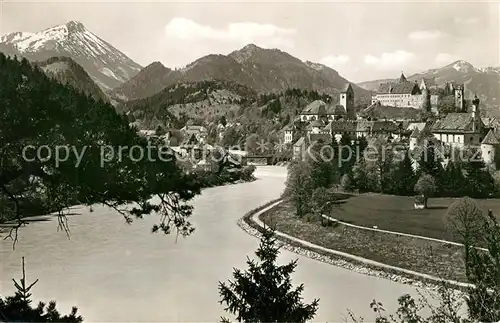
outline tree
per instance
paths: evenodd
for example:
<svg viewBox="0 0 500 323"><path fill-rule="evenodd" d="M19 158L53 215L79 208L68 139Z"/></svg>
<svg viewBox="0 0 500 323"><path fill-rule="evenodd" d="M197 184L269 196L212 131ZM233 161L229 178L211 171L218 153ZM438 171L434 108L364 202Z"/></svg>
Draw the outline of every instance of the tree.
<svg viewBox="0 0 500 323"><path fill-rule="evenodd" d="M246 147L246 151L250 154L261 154L265 153L263 151L259 151L259 143L258 144L259 138L259 137L256 133L249 135L246 139L246 144L245 142ZM264 148L262 147L260 147L260 148Z"/></svg>
<svg viewBox="0 0 500 323"><path fill-rule="evenodd" d="M304 289L303 284L293 289L290 277L297 265L298 259L281 266L276 263L280 251L272 230L265 228L262 234L259 247L255 253L259 260L258 262L248 259L247 262L249 269L243 272L236 268L233 273L234 280L227 283L219 282L219 293L222 299L219 303L227 305L225 310L236 316L237 322L304 322L313 319L318 308L319 299L315 299L312 303L308 304L303 303L301 295ZM225 318L221 318L225 323L230 321Z"/></svg>
<svg viewBox="0 0 500 323"><path fill-rule="evenodd" d="M445 115L449 113L456 112L455 97L454 95L448 95L440 98L438 102L438 111L440 115Z"/></svg>
<svg viewBox="0 0 500 323"><path fill-rule="evenodd" d="M166 131L163 126L159 125L157 126L159 127L157 127L155 132L156 136L162 136L166 134Z"/></svg>
<svg viewBox="0 0 500 323"><path fill-rule="evenodd" d="M393 193L399 195L408 196L413 195L416 182L416 178L409 152L410 151L404 151L404 157L402 161L398 162L392 175L392 179L391 183L393 188Z"/></svg>
<svg viewBox="0 0 500 323"><path fill-rule="evenodd" d="M362 156L352 168L352 171L346 174L352 174L352 186L357 189L361 192L365 192L376 191L378 187L377 188L379 179L378 175L374 170L370 170L364 157Z"/></svg>
<svg viewBox="0 0 500 323"><path fill-rule="evenodd" d="M344 133L341 138L338 147L338 155L340 158L339 167L340 175L346 174L353 166L356 162L355 153L354 155L355 150L352 146L352 139L348 133Z"/></svg>
<svg viewBox="0 0 500 323"><path fill-rule="evenodd" d="M220 143L223 147L229 147L238 144L239 139L239 135L237 130L236 127L232 126L231 127L227 127L224 132Z"/></svg>
<svg viewBox="0 0 500 323"><path fill-rule="evenodd" d="M331 161L333 158L333 151L332 147L327 145L321 140L319 140L311 145L308 150L308 154L306 160L311 166L311 179L313 183L313 188L322 187L327 188L331 186L334 182L338 182L338 172L337 168Z"/></svg>
<svg viewBox="0 0 500 323"><path fill-rule="evenodd" d="M491 196L495 191L495 185L494 180L488 169L487 169L483 160L479 160L471 158L465 164L465 168L467 183L467 195L476 198L485 198Z"/></svg>
<svg viewBox="0 0 500 323"><path fill-rule="evenodd" d="M447 217L446 222L452 233L457 234L462 241L462 243L474 244L481 235L482 225L484 221L484 215L482 211L474 200L468 197L465 197L450 205L447 211Z"/></svg>
<svg viewBox="0 0 500 323"><path fill-rule="evenodd" d="M22 277L19 282L13 279L16 290L15 295L4 299L0 298L0 320L7 322L72 322L76 323L84 321L80 315L77 316L77 308L73 307L70 314L62 316L56 309L56 302L52 301L47 305L43 302L40 302L36 308L32 308L31 305L32 301L30 292L32 288L38 281L38 279L31 284L27 285L25 271L24 256L22 259Z"/></svg>
<svg viewBox="0 0 500 323"><path fill-rule="evenodd" d="M434 178L430 175L426 174L423 174L418 180L415 186L414 190L418 193L422 195L424 199L424 207L427 208L427 205L428 199L436 190L436 186Z"/></svg>
<svg viewBox="0 0 500 323"><path fill-rule="evenodd" d="M289 170L284 193L284 196L290 199L295 207L298 216L302 216L306 214L310 207L310 201L314 187L311 178L312 169L310 164L304 161L294 161L289 166Z"/></svg>
<svg viewBox="0 0 500 323"><path fill-rule="evenodd" d="M418 163L419 167L418 168L417 175L420 176L423 174L429 174L434 178L436 186L436 191L440 193L442 191L442 187L443 167L441 162L442 160L440 153L435 145L431 142L426 142L423 146Z"/></svg>
<svg viewBox="0 0 500 323"><path fill-rule="evenodd" d="M136 129L130 126L126 116L117 114L113 106L90 98L74 89L55 82L25 60L21 62L0 55L0 104L3 108L0 118L0 146L4 148L1 153L3 163L0 169L0 195L10 201L10 207L18 224L11 232L11 237L17 242L17 229L24 224L24 196L34 194L42 198L46 207L39 213L56 212L75 204L104 204L114 208L123 215L127 222L153 212L160 215L160 221L153 228L154 232L161 231L167 234L174 230L186 236L194 230L188 219L192 212L192 207L188 203L200 190L200 186L192 176L184 173L177 163L175 156L163 150L163 145L160 141L151 143L137 133ZM36 150L44 145L53 153L58 149L63 154L59 160L37 158ZM150 156L139 158L128 152L119 154L119 148L130 148L135 147ZM62 152L59 147L71 147ZM77 151L79 155L70 152Z"/></svg>
<svg viewBox="0 0 500 323"><path fill-rule="evenodd" d="M476 236L478 240L469 242L464 241L465 251L466 274L469 282L475 286L468 289L468 294L466 299L469 310L469 318L474 321L485 322L496 322L500 321L500 237L500 225L490 209L488 215L482 218L482 222L481 235ZM476 246L485 244L488 247L486 251L476 248Z"/></svg>
<svg viewBox="0 0 500 323"><path fill-rule="evenodd" d="M462 162L458 161L449 161L444 171L443 176L442 191L442 195L447 196L454 197L458 197L466 195L466 191L469 184L464 174Z"/></svg>
<svg viewBox="0 0 500 323"><path fill-rule="evenodd" d="M227 125L227 121L225 116L224 115L220 117L219 120L219 124L220 124L225 127Z"/></svg>
<svg viewBox="0 0 500 323"><path fill-rule="evenodd" d="M353 190L355 188L354 181L355 181L353 175L352 171L348 173L343 175L341 179L341 183L340 184L343 189L349 192Z"/></svg>
<svg viewBox="0 0 500 323"><path fill-rule="evenodd" d="M332 193L327 189L323 187L318 187L313 191L311 199L312 208L314 212L320 215L327 210L327 209L332 198Z"/></svg>
<svg viewBox="0 0 500 323"><path fill-rule="evenodd" d="M383 193L388 193L393 182L391 170L393 165L394 153L392 147L384 141L380 140L376 140L374 145L367 148L364 152L364 158L366 162L368 173L375 174L377 179L376 184L378 190Z"/></svg>

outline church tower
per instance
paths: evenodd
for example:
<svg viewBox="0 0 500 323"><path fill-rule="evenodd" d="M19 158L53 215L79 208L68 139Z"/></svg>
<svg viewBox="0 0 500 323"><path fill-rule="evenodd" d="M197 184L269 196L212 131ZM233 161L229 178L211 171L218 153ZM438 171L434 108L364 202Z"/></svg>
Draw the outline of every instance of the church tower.
<svg viewBox="0 0 500 323"><path fill-rule="evenodd" d="M352 120L356 119L354 101L354 92L352 87L350 83L348 83L342 90L340 94L340 100L339 104L345 107L347 115L347 119Z"/></svg>
<svg viewBox="0 0 500 323"><path fill-rule="evenodd" d="M457 112L464 112L464 89L463 85L459 85L461 86L456 86L454 89L455 101L455 105Z"/></svg>
<svg viewBox="0 0 500 323"><path fill-rule="evenodd" d="M399 81L399 83L404 83L408 82L403 72L402 71Z"/></svg>

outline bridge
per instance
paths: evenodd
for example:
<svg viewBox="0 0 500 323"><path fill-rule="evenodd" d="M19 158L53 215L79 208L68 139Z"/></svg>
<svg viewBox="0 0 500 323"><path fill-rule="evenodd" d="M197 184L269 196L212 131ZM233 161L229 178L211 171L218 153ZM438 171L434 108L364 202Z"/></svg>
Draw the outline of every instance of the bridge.
<svg viewBox="0 0 500 323"><path fill-rule="evenodd" d="M266 161L266 165L273 165L274 160L274 156L270 155L245 155L247 156L242 156L242 161L243 163L247 163L249 160L253 160L255 161L265 159Z"/></svg>

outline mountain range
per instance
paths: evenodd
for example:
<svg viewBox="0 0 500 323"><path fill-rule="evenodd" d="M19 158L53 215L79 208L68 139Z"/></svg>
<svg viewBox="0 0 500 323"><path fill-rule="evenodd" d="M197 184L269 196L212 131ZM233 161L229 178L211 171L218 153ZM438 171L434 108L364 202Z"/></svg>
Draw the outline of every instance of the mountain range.
<svg viewBox="0 0 500 323"><path fill-rule="evenodd" d="M420 81L424 78L428 80L433 80L434 83L439 86L452 82L465 85L465 97L473 97L476 93L485 104L493 106L500 106L500 67L477 68L464 60L459 60L440 68L436 69L432 69L406 77L410 81ZM359 86L370 91L376 91L382 83L396 82L398 79L382 79L366 82L358 83Z"/></svg>
<svg viewBox="0 0 500 323"><path fill-rule="evenodd" d="M65 56L70 57L85 69L97 85L106 91L116 87L134 76L143 68L120 51L87 29L81 22L71 21L65 24L52 27L35 33L27 32L17 32L6 34L0 38L0 51L11 56L24 57L31 61L43 61L56 56Z"/></svg>
<svg viewBox="0 0 500 323"><path fill-rule="evenodd" d="M172 70L164 66L159 62L155 62L145 68L134 77L115 89L112 93L118 100L133 100L147 97L152 95L164 88L180 82L189 82L207 80L225 80L235 82L247 86L260 93L277 92L292 88L315 90L330 94L338 94L340 89L350 82L344 78L336 71L324 65L301 60L289 54L278 49L264 49L252 44L246 46L227 55L208 55L200 58L181 69ZM354 85L355 98L360 102L369 102L370 92Z"/></svg>
<svg viewBox="0 0 500 323"><path fill-rule="evenodd" d="M200 58L180 69L171 69L158 62L154 62L144 68L107 42L90 31L81 22L71 21L66 24L52 27L35 33L25 32L15 32L0 37L0 52L26 58L37 63L53 76L97 98L102 98L103 92L115 106L130 101L135 101L151 97L176 84L215 80L223 82L221 84L236 83L249 88L258 93L280 92L292 88L312 90L328 94L335 98L339 92L349 81L340 75L337 71L322 64L301 60L279 49L266 49L250 44L227 55L211 54ZM449 82L465 83L467 95L478 94L485 103L495 106L500 105L500 68L494 67L479 69L464 61L458 61L441 68L430 70L410 76L408 80L434 79L439 86ZM382 83L394 80L377 80L353 84L357 105L369 104L372 93ZM95 89L76 65L80 65L101 91ZM61 57L68 57L72 60L65 60Z"/></svg>

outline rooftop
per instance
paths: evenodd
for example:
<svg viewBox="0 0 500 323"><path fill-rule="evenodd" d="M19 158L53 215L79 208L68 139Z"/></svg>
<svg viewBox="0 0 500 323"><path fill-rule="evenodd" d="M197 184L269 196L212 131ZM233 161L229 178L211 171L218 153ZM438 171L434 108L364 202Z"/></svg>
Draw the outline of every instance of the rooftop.
<svg viewBox="0 0 500 323"><path fill-rule="evenodd" d="M473 121L472 115L468 113L449 113L444 119L438 120L433 124L432 131L435 132L458 132L456 131L472 132L472 127L471 125Z"/></svg>
<svg viewBox="0 0 500 323"><path fill-rule="evenodd" d="M375 103L360 112L360 116L367 118L377 119L400 120L416 120L420 119L421 114L421 110L412 108L403 108L399 107L387 106Z"/></svg>
<svg viewBox="0 0 500 323"><path fill-rule="evenodd" d="M498 145L500 142L500 134L499 132L492 129L491 129L481 143L484 144L494 145Z"/></svg>
<svg viewBox="0 0 500 323"><path fill-rule="evenodd" d="M414 82L404 81L406 82L393 83L389 83L381 84L377 92L377 94L419 94L420 90L418 84Z"/></svg>
<svg viewBox="0 0 500 323"><path fill-rule="evenodd" d="M302 110L301 114L304 115L346 115L346 110L344 106L339 104L333 105L325 102L321 100L315 100L308 105Z"/></svg>

